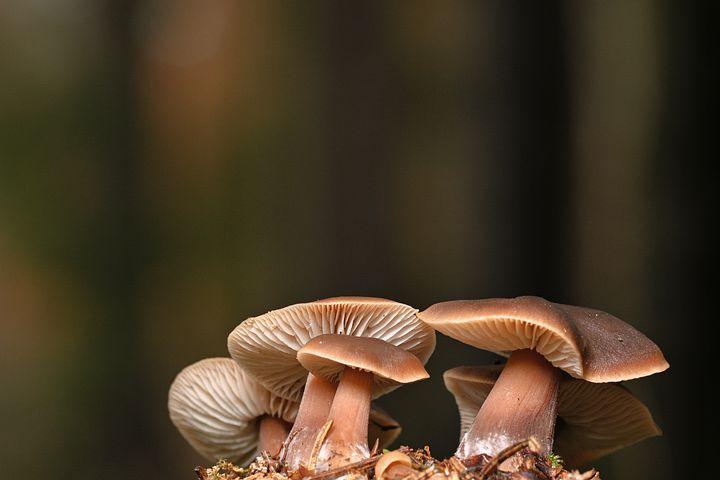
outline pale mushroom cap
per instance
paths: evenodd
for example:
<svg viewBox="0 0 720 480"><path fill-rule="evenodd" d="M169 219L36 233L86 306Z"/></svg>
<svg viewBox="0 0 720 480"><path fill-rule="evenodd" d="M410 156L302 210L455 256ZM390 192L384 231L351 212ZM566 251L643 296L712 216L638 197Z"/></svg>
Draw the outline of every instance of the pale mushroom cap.
<svg viewBox="0 0 720 480"><path fill-rule="evenodd" d="M228 338L228 351L241 367L272 391L286 398L300 401L308 372L297 362L296 354L310 339L323 334L337 334L381 339L412 353L425 364L435 348L435 331L418 319L416 309L403 304L384 299L361 297L338 297L312 302L293 305L256 317L247 319L232 331Z"/></svg>
<svg viewBox="0 0 720 480"><path fill-rule="evenodd" d="M168 406L171 420L183 436L201 455L211 460L227 459L243 464L255 456L258 439L258 418L264 415L274 416L291 423L297 412L298 404L273 394L243 372L231 358L212 358L200 361L183 369L177 376L169 389Z"/></svg>
<svg viewBox="0 0 720 480"><path fill-rule="evenodd" d="M369 417L368 434L368 444L372 447L378 439L379 448L384 448L389 446L398 438L402 431L400 423L392 417L382 408L372 403Z"/></svg>
<svg viewBox="0 0 720 480"><path fill-rule="evenodd" d="M615 384L595 384L573 379L566 381L561 385L558 406L558 416L561 421L556 428L555 448L568 466L579 467L613 452L641 441L647 438L662 435L661 429L656 425L648 408L623 386Z"/></svg>
<svg viewBox="0 0 720 480"><path fill-rule="evenodd" d="M402 465L407 467L411 466L412 462L409 456L397 450L383 454L377 462L374 468L376 479L381 479L386 470L392 466L397 465Z"/></svg>
<svg viewBox="0 0 720 480"><path fill-rule="evenodd" d="M558 396L558 419L555 432L554 451L560 455L568 466L578 467L625 447L662 433L646 406L621 385L607 383L598 384L576 379L565 378L561 383ZM501 371L503 366L455 367L444 374L445 385L455 397L461 415L461 437L468 431Z"/></svg>
<svg viewBox="0 0 720 480"><path fill-rule="evenodd" d="M489 394L503 367L501 364L491 366L462 366L453 368L444 372L443 379L447 390L452 393L457 404L460 417L460 439L467 432L473 423L480 408Z"/></svg>
<svg viewBox="0 0 720 480"><path fill-rule="evenodd" d="M526 296L510 299L463 300L435 304L419 314L421 320L446 335L478 348L506 355L515 350L530 349L537 351L556 367L562 369L575 377L594 382L614 382L646 376L663 371L669 366L658 346L640 332L616 317L598 310L554 303L538 297Z"/></svg>
<svg viewBox="0 0 720 480"><path fill-rule="evenodd" d="M420 360L413 354L382 340L371 338L329 334L312 338L297 354L297 359L304 368L315 375L336 383L344 369L348 367L373 373L373 394L375 398L400 385L428 378L429 376Z"/></svg>

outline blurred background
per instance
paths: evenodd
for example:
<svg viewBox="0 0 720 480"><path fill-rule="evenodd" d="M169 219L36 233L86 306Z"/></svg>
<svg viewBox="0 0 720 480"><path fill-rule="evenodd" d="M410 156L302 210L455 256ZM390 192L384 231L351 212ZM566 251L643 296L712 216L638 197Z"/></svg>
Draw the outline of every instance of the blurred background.
<svg viewBox="0 0 720 480"><path fill-rule="evenodd" d="M226 334L243 319L289 304L343 294L384 296L422 308L441 300L534 294L556 301L600 308L627 320L659 344L672 366L666 373L626 383L651 409L664 434L599 461L604 478L669 479L710 468L696 460L706 411L701 358L709 335L698 333L709 288L700 281L712 257L702 226L710 221L711 175L700 167L709 89L710 36L718 16L701 4L641 1L623 2L276 2L216 0L5 0L0 5L0 467L7 478L194 478L193 467L203 462L180 437L167 418L165 394L179 369L206 356L226 356ZM429 364L432 380L397 390L379 402L404 424L403 445L431 445L436 456L450 455L457 443L459 424L455 404L442 385L442 371L456 365L490 363L497 358L442 337Z"/></svg>

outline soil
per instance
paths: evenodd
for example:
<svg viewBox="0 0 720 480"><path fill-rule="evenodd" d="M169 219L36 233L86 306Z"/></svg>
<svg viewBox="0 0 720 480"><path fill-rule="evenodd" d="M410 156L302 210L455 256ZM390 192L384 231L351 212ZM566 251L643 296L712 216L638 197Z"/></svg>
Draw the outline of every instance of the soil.
<svg viewBox="0 0 720 480"><path fill-rule="evenodd" d="M599 474L595 469L584 472L566 470L558 457L537 454L537 447L530 438L504 450L494 457L482 455L461 461L455 457L444 460L437 460L432 456L428 447L417 449L402 446L399 450L411 458L413 472L405 476L391 479L384 475L383 480L600 480ZM348 479L356 477L374 480L374 467L383 452L376 454L365 460L336 469L318 473L302 469L290 472L284 471L281 461L263 452L249 467L239 467L225 461L221 461L210 468L198 467L194 470L200 480L330 480L342 477ZM512 465L512 472L504 470L507 465ZM503 469L497 468L502 464Z"/></svg>

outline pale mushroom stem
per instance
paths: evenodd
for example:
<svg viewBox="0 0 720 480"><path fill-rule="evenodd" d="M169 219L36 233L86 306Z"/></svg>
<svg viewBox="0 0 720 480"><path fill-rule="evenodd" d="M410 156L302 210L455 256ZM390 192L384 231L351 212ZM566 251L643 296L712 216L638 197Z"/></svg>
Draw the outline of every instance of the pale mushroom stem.
<svg viewBox="0 0 720 480"><path fill-rule="evenodd" d="M274 456L278 454L285 439L290 431L291 425L279 418L267 415L260 418L259 433L258 451L262 452L265 451Z"/></svg>
<svg viewBox="0 0 720 480"><path fill-rule="evenodd" d="M512 353L493 388L480 409L471 427L460 443L456 455L461 458L482 454L494 455L504 448L532 436L536 437L545 453L551 453L557 409L557 396L561 376L560 371L547 361L542 355L530 350L519 350Z"/></svg>
<svg viewBox="0 0 720 480"><path fill-rule="evenodd" d="M320 451L318 459L318 470L324 470L334 468L368 458L370 454L367 441L368 421L372 391L373 379L372 373L346 367L343 372L337 390L328 418L333 421L332 426Z"/></svg>
<svg viewBox="0 0 720 480"><path fill-rule="evenodd" d="M288 436L289 442L285 459L287 468L294 470L303 465L307 466L311 456L313 447L320 431L326 422L335 395L336 385L322 378L308 374L305 388L293 428Z"/></svg>

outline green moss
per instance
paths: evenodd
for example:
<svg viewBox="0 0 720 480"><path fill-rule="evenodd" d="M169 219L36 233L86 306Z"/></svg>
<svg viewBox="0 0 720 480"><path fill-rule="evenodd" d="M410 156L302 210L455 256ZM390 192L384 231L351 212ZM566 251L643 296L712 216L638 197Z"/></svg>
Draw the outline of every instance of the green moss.
<svg viewBox="0 0 720 480"><path fill-rule="evenodd" d="M547 456L548 460L548 461L552 467L561 467L563 464L563 459L558 455L553 453Z"/></svg>

